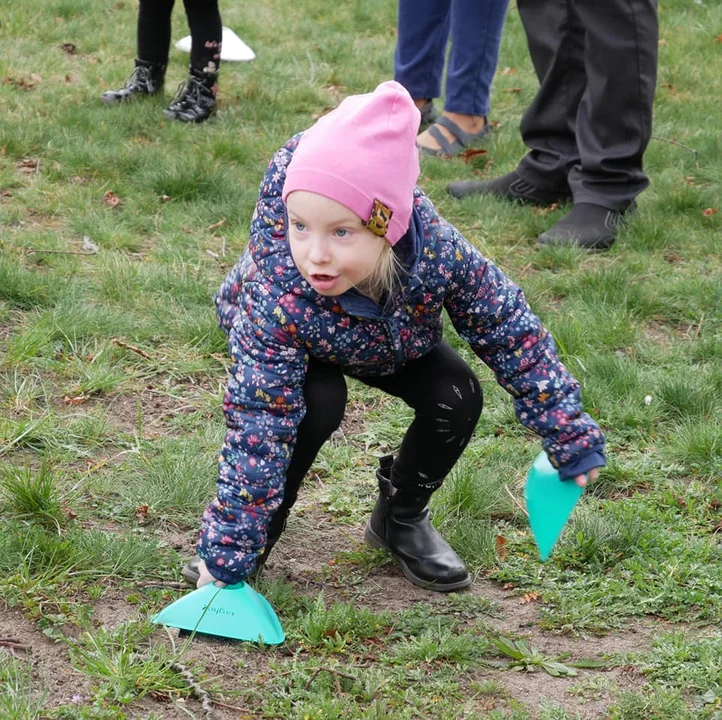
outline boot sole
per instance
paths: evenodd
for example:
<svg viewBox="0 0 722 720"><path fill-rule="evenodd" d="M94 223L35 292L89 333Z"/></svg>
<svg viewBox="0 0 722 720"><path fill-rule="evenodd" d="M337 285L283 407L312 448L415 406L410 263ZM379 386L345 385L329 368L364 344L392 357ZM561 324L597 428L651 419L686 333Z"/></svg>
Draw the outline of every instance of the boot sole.
<svg viewBox="0 0 722 720"><path fill-rule="evenodd" d="M397 563L405 577L413 584L424 589L440 592L452 592L467 588L471 585L471 578L467 576L465 579L452 583L442 583L424 580L415 575L409 568L405 561L394 553L373 530L368 523L364 533L364 540L372 547L376 549L383 549L390 553L395 562Z"/></svg>

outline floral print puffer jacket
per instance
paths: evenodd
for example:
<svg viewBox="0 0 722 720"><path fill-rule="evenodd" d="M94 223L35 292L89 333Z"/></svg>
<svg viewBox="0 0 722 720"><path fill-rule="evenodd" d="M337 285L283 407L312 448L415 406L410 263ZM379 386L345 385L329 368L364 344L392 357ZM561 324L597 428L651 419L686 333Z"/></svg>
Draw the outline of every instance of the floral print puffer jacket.
<svg viewBox="0 0 722 720"><path fill-rule="evenodd" d="M281 194L287 168L300 136L296 136L274 155L263 180L251 225L248 249L228 275L215 299L220 324L228 332L232 367L223 406L228 428L220 457L217 496L204 512L197 550L216 579L232 583L248 577L264 547L269 520L282 502L286 470L294 447L297 428L304 414L303 384L309 356L339 365L348 376L389 375L437 346L442 336L442 311L445 307L457 332L494 372L499 382L513 397L519 421L540 435L551 462L567 478L604 464L602 433L592 419L581 411L579 386L558 359L552 339L529 307L521 290L437 213L429 199L417 187L410 230L397 246L408 271L394 296L382 307L353 290L335 298L320 296L302 277L293 262L286 237L287 217Z"/></svg>

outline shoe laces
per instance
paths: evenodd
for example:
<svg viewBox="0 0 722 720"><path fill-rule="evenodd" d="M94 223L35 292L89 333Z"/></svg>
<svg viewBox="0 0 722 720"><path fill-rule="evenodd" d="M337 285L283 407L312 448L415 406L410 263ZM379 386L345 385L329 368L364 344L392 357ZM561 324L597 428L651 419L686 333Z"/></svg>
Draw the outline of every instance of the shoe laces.
<svg viewBox="0 0 722 720"><path fill-rule="evenodd" d="M142 65L137 65L126 79L125 82L124 87L130 87L134 85L141 84L149 85L152 79L150 68Z"/></svg>
<svg viewBox="0 0 722 720"><path fill-rule="evenodd" d="M194 104L199 104L205 88L202 82L192 74L186 79L179 84L178 89L171 105L183 103Z"/></svg>

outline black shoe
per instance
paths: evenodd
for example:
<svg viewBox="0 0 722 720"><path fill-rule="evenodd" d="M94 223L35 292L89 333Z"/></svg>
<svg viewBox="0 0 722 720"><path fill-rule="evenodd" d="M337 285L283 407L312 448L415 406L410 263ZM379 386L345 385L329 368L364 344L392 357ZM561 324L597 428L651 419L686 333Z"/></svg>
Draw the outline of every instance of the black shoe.
<svg viewBox="0 0 722 720"><path fill-rule="evenodd" d="M448 193L458 199L474 195L489 195L522 203L527 203L539 205L550 205L567 201L571 198L571 193L568 189L560 190L554 190L538 188L523 179L514 171L501 177L488 181L467 181L450 183L447 187Z"/></svg>
<svg viewBox="0 0 722 720"><path fill-rule="evenodd" d="M216 97L218 72L207 72L191 67L187 80L181 84L172 102L164 112L167 117L181 121L198 123L203 122L210 118L216 111Z"/></svg>
<svg viewBox="0 0 722 720"><path fill-rule="evenodd" d="M419 587L440 592L456 591L468 587L471 583L471 579L463 562L432 525L427 504L434 488L421 487L407 488L395 488L390 481L393 460L390 455L381 459L381 467L377 472L380 492L371 517L365 530L365 541L373 547L386 549L397 562L406 578Z"/></svg>
<svg viewBox="0 0 722 720"><path fill-rule="evenodd" d="M595 250L602 250L609 249L615 241L617 231L625 226L624 215L633 210L634 205L623 212L609 209L605 207L589 203L576 203L568 214L537 238L537 243L542 245L571 246Z"/></svg>
<svg viewBox="0 0 722 720"><path fill-rule="evenodd" d="M137 98L157 94L163 89L166 68L166 64L149 63L136 58L134 70L126 80L124 86L118 90L105 92L101 97L102 102L109 104L116 104Z"/></svg>

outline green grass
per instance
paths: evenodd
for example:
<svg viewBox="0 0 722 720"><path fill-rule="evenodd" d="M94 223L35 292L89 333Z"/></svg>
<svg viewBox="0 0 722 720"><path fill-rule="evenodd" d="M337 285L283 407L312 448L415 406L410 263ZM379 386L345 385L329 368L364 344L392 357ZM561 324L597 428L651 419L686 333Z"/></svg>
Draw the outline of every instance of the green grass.
<svg viewBox="0 0 722 720"><path fill-rule="evenodd" d="M717 3L671 0L660 7L661 44L654 135L644 159L652 183L612 251L602 254L534 246L534 237L567 212L513 206L491 198L451 199L444 190L448 181L501 174L514 168L523 151L517 123L537 88L517 12L510 8L494 90L492 119L500 122L486 154L470 162L424 159L421 183L443 215L518 282L556 340L561 357L582 385L585 406L608 435L609 464L583 501L551 561L540 565L520 504L525 474L540 446L516 421L510 400L486 368L477 364L486 406L465 456L432 502L434 521L474 572L474 593L445 597L407 591L387 556L358 542L375 497L375 457L396 449L413 414L400 402L350 381L348 422L318 456L299 505L260 585L281 616L289 639L283 649L212 645L218 664L207 663L208 646L173 642L147 620L182 591L174 587L184 558L191 554L200 514L213 492L216 458L225 430L221 409L227 362L225 337L216 325L211 295L244 247L259 182L273 150L346 94L367 91L391 75L397 7L388 0L269 2L222 7L223 20L259 53L255 63L222 66L219 115L205 126L185 127L162 117L169 96L113 109L98 102L103 90L121 83L132 67L136 3L99 4L84 0L11 1L0 15L0 614L7 610L25 637L57 642L58 665L38 647L25 659L0 646L0 716L11 718L131 718L204 711L175 662L181 662L213 700L242 708L247 716L295 718L463 718L569 720L587 717L584 701L594 695L608 720L719 720L722 709L718 626L722 620L722 421L722 281L720 256L722 155L719 127L722 13ZM546 677L549 695L536 697L530 670L591 655L578 649L606 634L606 672L579 668L577 679ZM526 650L512 684L508 660L492 642L501 637ZM74 700L45 680L60 669L83 690ZM167 93L186 73L187 56L172 49ZM629 629L642 625L651 639L629 654ZM447 326L445 337L471 364L478 361ZM181 4L174 12L174 39L187 32ZM640 681L630 686L614 668L625 667ZM121 202L114 208L103 200L110 190ZM552 640L570 651L546 650Z"/></svg>

